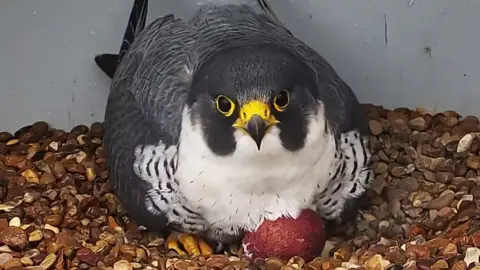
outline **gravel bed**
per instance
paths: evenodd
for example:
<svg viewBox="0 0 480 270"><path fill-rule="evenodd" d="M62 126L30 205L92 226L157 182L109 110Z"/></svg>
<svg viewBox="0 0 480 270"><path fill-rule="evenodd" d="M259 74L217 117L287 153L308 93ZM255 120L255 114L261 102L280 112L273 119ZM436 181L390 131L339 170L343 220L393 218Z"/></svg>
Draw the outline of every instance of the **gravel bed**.
<svg viewBox="0 0 480 270"><path fill-rule="evenodd" d="M139 230L134 221L128 218L117 198L111 191L107 183L106 158L102 142L103 128L101 123L95 123L88 127L80 124L68 132L51 128L46 122L37 122L12 133L0 132L0 268L9 270L24 269L229 269L365 269L369 270L424 269L480 269L480 212L478 207L480 195L480 123L478 117L468 116L463 118L453 111L434 114L423 109L411 110L403 107L392 111L365 103L364 108L369 121L375 165L375 181L366 196L370 206L360 212L357 224L340 226L331 231L323 256L307 262L297 256L286 262L276 258L251 262L240 254L220 254L209 257L182 258L164 248L165 237Z"/></svg>

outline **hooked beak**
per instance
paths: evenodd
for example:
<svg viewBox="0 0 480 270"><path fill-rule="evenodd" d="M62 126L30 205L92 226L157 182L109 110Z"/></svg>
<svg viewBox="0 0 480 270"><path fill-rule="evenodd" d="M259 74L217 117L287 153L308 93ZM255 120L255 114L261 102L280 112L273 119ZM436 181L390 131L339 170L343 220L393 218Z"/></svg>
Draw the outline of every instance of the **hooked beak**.
<svg viewBox="0 0 480 270"><path fill-rule="evenodd" d="M254 100L243 105L240 110L240 116L233 125L233 127L242 129L246 131L256 143L258 150L260 150L261 143L264 137L268 131L270 127L278 123L278 122L275 118L271 113L269 106L265 102Z"/></svg>

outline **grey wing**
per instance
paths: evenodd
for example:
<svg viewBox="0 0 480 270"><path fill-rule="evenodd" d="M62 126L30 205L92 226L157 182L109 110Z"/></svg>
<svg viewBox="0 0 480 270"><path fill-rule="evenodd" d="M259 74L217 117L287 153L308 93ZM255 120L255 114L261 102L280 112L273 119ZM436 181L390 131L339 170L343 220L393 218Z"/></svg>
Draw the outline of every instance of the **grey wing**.
<svg viewBox="0 0 480 270"><path fill-rule="evenodd" d="M109 156L108 163L111 185L123 203L128 213L139 223L153 230L164 231L167 227L166 207L170 201L175 200L176 191L174 186L170 185L165 179L159 179L156 186L146 177L139 178L138 171L134 170L136 164L145 165L165 161L166 155L160 155L152 150L152 146L164 145L166 149L176 145L181 123L181 114L188 92L185 86L188 80L182 77L182 73L190 64L187 54L187 49L190 38L188 28L182 21L176 20L171 16L166 16L152 23L138 36L121 62L113 80L105 112L105 145ZM157 212L149 211L148 206L155 202L145 201L155 195L155 191L162 191L158 198L166 200L162 207L158 207ZM170 172L175 168L174 161L174 154L168 160L164 172ZM154 170L147 171L144 165L143 172L151 176L159 173ZM139 160L139 151L150 160ZM137 146L148 146L138 150Z"/></svg>
<svg viewBox="0 0 480 270"><path fill-rule="evenodd" d="M192 57L189 53L195 39L195 30L180 19L175 19L173 15L168 15L153 22L141 33L133 43L121 64L117 75L112 82L112 91L126 91L131 94L145 120L153 133L167 145L177 144L181 123L181 113L185 104L191 79L192 63Z"/></svg>

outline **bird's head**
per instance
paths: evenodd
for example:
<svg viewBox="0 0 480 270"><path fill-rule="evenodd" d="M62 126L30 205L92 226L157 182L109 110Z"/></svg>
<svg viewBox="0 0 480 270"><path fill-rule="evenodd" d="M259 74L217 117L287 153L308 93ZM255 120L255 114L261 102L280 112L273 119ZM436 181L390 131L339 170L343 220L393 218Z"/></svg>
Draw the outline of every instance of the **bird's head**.
<svg viewBox="0 0 480 270"><path fill-rule="evenodd" d="M204 139L211 150L219 155L228 155L234 153L238 147L249 147L260 152L269 139L267 147L279 151L285 150L295 151L304 147L309 130L309 117L318 111L318 93L315 75L303 60L286 48L272 44L260 44L252 46L244 46L234 47L212 54L206 62L198 69L192 81L188 105L191 109L191 120L201 125ZM240 145L240 141L245 142Z"/></svg>

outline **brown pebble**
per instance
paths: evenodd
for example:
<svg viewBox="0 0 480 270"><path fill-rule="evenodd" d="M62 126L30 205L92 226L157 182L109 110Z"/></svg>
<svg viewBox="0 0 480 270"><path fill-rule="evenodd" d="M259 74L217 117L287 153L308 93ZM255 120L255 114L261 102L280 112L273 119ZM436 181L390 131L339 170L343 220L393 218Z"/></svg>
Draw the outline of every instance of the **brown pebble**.
<svg viewBox="0 0 480 270"><path fill-rule="evenodd" d="M220 269L228 265L229 261L227 256L223 255L214 255L210 256L205 263L207 267L210 267L216 269ZM268 264L267 261L266 263Z"/></svg>
<svg viewBox="0 0 480 270"><path fill-rule="evenodd" d="M96 137L99 138L103 137L104 128L102 123L98 122L96 122L92 124L90 128L90 134L92 137Z"/></svg>
<svg viewBox="0 0 480 270"><path fill-rule="evenodd" d="M457 247L456 245L452 243L448 243L442 250L442 255L446 257L447 258L451 258L457 255L458 255Z"/></svg>
<svg viewBox="0 0 480 270"><path fill-rule="evenodd" d="M467 267L466 263L462 260L463 261L459 261L454 264L452 268L452 270L466 270L467 268Z"/></svg>
<svg viewBox="0 0 480 270"><path fill-rule="evenodd" d="M9 227L9 223L7 219L5 218L0 218L0 233L7 229Z"/></svg>
<svg viewBox="0 0 480 270"><path fill-rule="evenodd" d="M419 188L419 184L417 179L413 177L406 177L399 181L399 187L404 190L411 192L417 191Z"/></svg>
<svg viewBox="0 0 480 270"><path fill-rule="evenodd" d="M439 172L436 174L436 178L435 178L437 182L446 184L450 182L455 175L451 172Z"/></svg>
<svg viewBox="0 0 480 270"><path fill-rule="evenodd" d="M50 173L45 172L40 178L39 183L42 185L47 185L55 183L56 181L55 177Z"/></svg>
<svg viewBox="0 0 480 270"><path fill-rule="evenodd" d="M34 133L36 135L43 135L48 131L49 127L48 123L44 121L38 121L31 125L30 132Z"/></svg>
<svg viewBox="0 0 480 270"><path fill-rule="evenodd" d="M11 259L3 265L3 268L6 270L22 269L23 267L21 260L18 258L13 258Z"/></svg>
<svg viewBox="0 0 480 270"><path fill-rule="evenodd" d="M97 263L99 259L97 255L91 250L87 248L82 248L77 251L76 256L80 261L86 263L91 266L95 266Z"/></svg>
<svg viewBox="0 0 480 270"><path fill-rule="evenodd" d="M59 215L48 215L44 217L43 220L44 223L49 224L56 227L60 226L62 222L62 217Z"/></svg>
<svg viewBox="0 0 480 270"><path fill-rule="evenodd" d="M419 131L423 131L427 129L428 128L426 120L424 118L420 116L421 117L418 117L409 121L408 124L408 126L412 129Z"/></svg>
<svg viewBox="0 0 480 270"><path fill-rule="evenodd" d="M473 186L470 191L470 192L476 199L480 199L480 186L476 185L478 186Z"/></svg>
<svg viewBox="0 0 480 270"><path fill-rule="evenodd" d="M0 132L0 143L5 143L14 137L13 136L13 135L8 132Z"/></svg>
<svg viewBox="0 0 480 270"><path fill-rule="evenodd" d="M136 255L136 250L135 246L124 244L126 245L121 245L119 250L121 254L134 258Z"/></svg>
<svg viewBox="0 0 480 270"><path fill-rule="evenodd" d="M1 231L0 237L0 241L4 243L13 248L22 249L24 249L28 244L28 236L26 232L22 229L17 227L9 227L2 232Z"/></svg>
<svg viewBox="0 0 480 270"><path fill-rule="evenodd" d="M377 136L383 132L383 128L382 124L375 120L370 120L369 123L369 127L370 131L373 136Z"/></svg>
<svg viewBox="0 0 480 270"><path fill-rule="evenodd" d="M427 204L426 207L426 208L431 209L435 209L439 210L451 204L455 197L455 195L451 193L449 193L434 199Z"/></svg>
<svg viewBox="0 0 480 270"><path fill-rule="evenodd" d="M269 258L265 260L265 266L270 269L280 269L285 263L284 261L278 258Z"/></svg>
<svg viewBox="0 0 480 270"><path fill-rule="evenodd" d="M414 259L429 259L431 256L431 250L429 247L417 245L410 245L405 251L405 255L407 258Z"/></svg>
<svg viewBox="0 0 480 270"><path fill-rule="evenodd" d="M466 160L466 162L467 166L471 169L477 170L480 169L480 156L474 155L473 156L469 156Z"/></svg>

